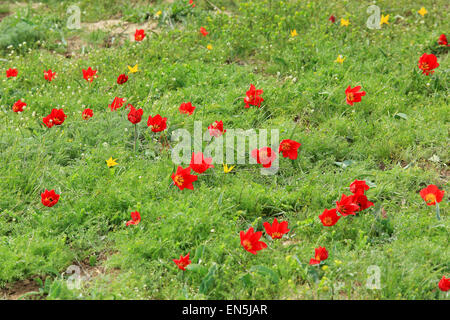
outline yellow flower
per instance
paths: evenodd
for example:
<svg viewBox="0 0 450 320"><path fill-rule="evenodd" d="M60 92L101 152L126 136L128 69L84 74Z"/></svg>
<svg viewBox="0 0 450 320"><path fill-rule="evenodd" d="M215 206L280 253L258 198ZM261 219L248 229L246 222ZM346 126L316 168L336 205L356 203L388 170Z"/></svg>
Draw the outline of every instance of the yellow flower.
<svg viewBox="0 0 450 320"><path fill-rule="evenodd" d="M389 14L385 16L382 14L381 17L380 21L380 25L385 24L389 24L388 19L389 21Z"/></svg>
<svg viewBox="0 0 450 320"><path fill-rule="evenodd" d="M208 50L212 50L212 48L213 48L211 44L208 44L207 47Z"/></svg>
<svg viewBox="0 0 450 320"><path fill-rule="evenodd" d="M345 19L341 18L340 22L341 26L349 26L349 23L350 25L349 19Z"/></svg>
<svg viewBox="0 0 450 320"><path fill-rule="evenodd" d="M423 7L417 12L423 17L426 13L427 14L428 13L426 9Z"/></svg>
<svg viewBox="0 0 450 320"><path fill-rule="evenodd" d="M322 265L322 270L325 271L328 269L328 266L324 265L323 267Z"/></svg>
<svg viewBox="0 0 450 320"><path fill-rule="evenodd" d="M298 36L298 34L296 30L296 29L292 30L290 33L291 37L293 37Z"/></svg>
<svg viewBox="0 0 450 320"><path fill-rule="evenodd" d="M334 260L335 264L339 266L340 265L342 264L342 261L338 260Z"/></svg>
<svg viewBox="0 0 450 320"><path fill-rule="evenodd" d="M160 9L156 14L158 17L162 14L162 12Z"/></svg>
<svg viewBox="0 0 450 320"><path fill-rule="evenodd" d="M139 71L138 69L138 65L137 63L134 67L128 66L129 72L130 73L135 73Z"/></svg>
<svg viewBox="0 0 450 320"><path fill-rule="evenodd" d="M338 62L337 63L343 64L343 63L346 58L341 55L338 55L338 56L334 62Z"/></svg>
<svg viewBox="0 0 450 320"><path fill-rule="evenodd" d="M231 171L235 166L228 167L228 166L227 164L223 164L223 168L225 174L226 173L232 172Z"/></svg>
<svg viewBox="0 0 450 320"><path fill-rule="evenodd" d="M107 164L108 167L110 168L118 164L116 161L118 159L114 159L114 161L111 156L108 160L105 160Z"/></svg>

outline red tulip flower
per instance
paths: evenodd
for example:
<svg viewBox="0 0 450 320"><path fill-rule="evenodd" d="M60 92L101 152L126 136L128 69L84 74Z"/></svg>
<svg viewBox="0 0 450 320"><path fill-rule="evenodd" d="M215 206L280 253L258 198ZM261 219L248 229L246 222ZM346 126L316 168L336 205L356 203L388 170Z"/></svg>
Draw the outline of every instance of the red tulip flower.
<svg viewBox="0 0 450 320"><path fill-rule="evenodd" d="M320 247L319 245L319 247L315 249L315 258L310 259L310 265L313 265L320 264L320 262L326 260L328 257L328 252L325 247Z"/></svg>
<svg viewBox="0 0 450 320"><path fill-rule="evenodd" d="M130 107L130 111L128 114L128 119L131 123L136 124L140 122L141 122L143 111L141 108L137 110L130 104L129 107Z"/></svg>
<svg viewBox="0 0 450 320"><path fill-rule="evenodd" d="M109 108L112 110L110 111L114 111L122 107L125 101L125 99L123 98L115 97L113 101L109 106Z"/></svg>
<svg viewBox="0 0 450 320"><path fill-rule="evenodd" d="M139 41L138 42L143 40L144 39L146 35L145 36L145 31L142 29L136 29L134 37L135 37L135 41Z"/></svg>
<svg viewBox="0 0 450 320"><path fill-rule="evenodd" d="M50 83L55 77L56 79L56 73L53 73L51 69L50 69L47 71L44 70L44 79L49 81Z"/></svg>
<svg viewBox="0 0 450 320"><path fill-rule="evenodd" d="M192 263L191 262L189 259L189 255L190 253L187 254L187 255L183 257L184 256L180 255L180 259L173 259L174 263L182 270L185 271L187 266Z"/></svg>
<svg viewBox="0 0 450 320"><path fill-rule="evenodd" d="M92 116L93 118L93 110L88 108L86 108L82 113L82 119L87 120L91 118Z"/></svg>
<svg viewBox="0 0 450 320"><path fill-rule="evenodd" d="M209 126L208 127L209 132L211 136L218 137L222 135L227 131L223 129L223 124L222 120L220 121L216 121Z"/></svg>
<svg viewBox="0 0 450 320"><path fill-rule="evenodd" d="M262 233L263 232L259 231L255 233L253 227L250 227L247 232L241 231L240 232L240 236L241 244L244 248L246 250L251 253L255 255L257 254L257 251L267 248L267 244L258 240L262 237Z"/></svg>
<svg viewBox="0 0 450 320"><path fill-rule="evenodd" d="M182 103L179 108L179 112L183 114L187 114L192 115L196 107L194 106L192 106L191 102L187 102L189 103Z"/></svg>
<svg viewBox="0 0 450 320"><path fill-rule="evenodd" d="M11 69L6 70L6 76L7 78L12 77L17 77L18 73L17 69L13 68L9 68Z"/></svg>
<svg viewBox="0 0 450 320"><path fill-rule="evenodd" d="M265 229L267 234L273 238L271 239L281 239L284 234L288 233L291 229L288 229L288 222L284 221L280 223L278 223L278 221L275 217L272 226L270 223L266 222L265 221L263 225Z"/></svg>
<svg viewBox="0 0 450 320"><path fill-rule="evenodd" d="M298 149L301 145L301 144L293 140L287 139L281 141L279 148L279 153L281 152L283 156L284 157L293 160L297 159L298 155Z"/></svg>
<svg viewBox="0 0 450 320"><path fill-rule="evenodd" d="M347 196L343 194L342 195L341 200L336 202L337 208L337 209L342 215L343 216L351 215L355 215L355 212L360 210L358 209L360 209L358 205L353 201L355 201L353 196Z"/></svg>
<svg viewBox="0 0 450 320"><path fill-rule="evenodd" d="M354 194L364 194L365 192L366 191L370 189L370 188L366 183L364 180L357 180L355 179L350 185L350 192Z"/></svg>
<svg viewBox="0 0 450 320"><path fill-rule="evenodd" d="M49 128L53 127L55 125L60 125L64 122L67 117L64 113L63 109L52 109L51 113L45 117L43 119L43 123Z"/></svg>
<svg viewBox="0 0 450 320"><path fill-rule="evenodd" d="M359 102L361 101L361 97L366 95L366 92L364 91L359 92L359 91L361 88L361 86L357 86L353 88L350 87L352 86L348 86L348 87L345 91L347 104L353 106L354 103Z"/></svg>
<svg viewBox="0 0 450 320"><path fill-rule="evenodd" d="M334 15L331 15L328 20L332 22L333 23L335 23L336 19Z"/></svg>
<svg viewBox="0 0 450 320"><path fill-rule="evenodd" d="M164 131L167 127L167 123L166 125L167 118L163 118L158 114L152 118L150 115L147 122L148 127L152 127L151 131L152 130L154 132L159 132Z"/></svg>
<svg viewBox="0 0 450 320"><path fill-rule="evenodd" d="M175 185L181 190L185 189L186 188L192 190L193 190L193 185L192 183L198 179L198 176L190 174L191 170L190 166L184 169L180 166L178 166L176 173L172 173L172 179Z"/></svg>
<svg viewBox="0 0 450 320"><path fill-rule="evenodd" d="M420 191L420 195L427 205L436 205L436 203L440 203L442 200L444 196L445 191L443 190L439 190L439 188L435 185L428 185L428 186Z"/></svg>
<svg viewBox="0 0 450 320"><path fill-rule="evenodd" d="M335 225L341 217L342 216L337 215L337 209L330 209L332 210L325 209L321 215L319 215L319 218L324 226L328 226L327 227Z"/></svg>
<svg viewBox="0 0 450 320"><path fill-rule="evenodd" d="M124 74L122 74L117 78L117 82L120 86L121 85L127 82L128 80L128 76Z"/></svg>
<svg viewBox="0 0 450 320"><path fill-rule="evenodd" d="M445 292L449 290L450 290L450 278L446 278L444 275L441 280L440 280L438 285L440 290Z"/></svg>
<svg viewBox="0 0 450 320"><path fill-rule="evenodd" d="M264 100L260 95L263 93L263 90L261 89L256 90L256 87L252 84L251 83L250 88L246 93L246 97L244 99L245 104L245 108L249 108L250 106L251 105L256 106L259 108Z"/></svg>
<svg viewBox="0 0 450 320"><path fill-rule="evenodd" d="M89 82L93 82L93 79L97 77L96 72L97 74L97 70L93 70L90 66L87 70L83 69L82 70L83 74L83 78L87 81Z"/></svg>
<svg viewBox="0 0 450 320"><path fill-rule="evenodd" d="M209 34L204 27L200 27L200 33L204 36L208 35Z"/></svg>
<svg viewBox="0 0 450 320"><path fill-rule="evenodd" d="M193 153L192 152L192 156L190 164L190 168L195 172L200 174L204 172L208 169L210 168L214 168L214 165L211 165L212 161L212 158L204 158L204 156L202 152L198 152L197 154Z"/></svg>
<svg viewBox="0 0 450 320"><path fill-rule="evenodd" d="M24 107L28 106L27 105L27 104L19 99L17 102L16 101L12 107L12 110L15 112L23 112Z"/></svg>
<svg viewBox="0 0 450 320"><path fill-rule="evenodd" d="M374 206L374 203L369 201L366 195L359 193L355 193L357 194L352 195L353 201L359 208L357 211L359 212L364 210L372 206Z"/></svg>
<svg viewBox="0 0 450 320"><path fill-rule="evenodd" d="M56 194L54 190L52 190L48 191L47 188L41 195L41 201L44 206L51 207L53 206L59 201L60 195Z"/></svg>
<svg viewBox="0 0 450 320"><path fill-rule="evenodd" d="M420 58L418 63L418 67L422 70L422 74L426 74L427 76L434 73L434 69L438 67L439 65L437 61L437 57L433 54L428 54L424 53Z"/></svg>
<svg viewBox="0 0 450 320"><path fill-rule="evenodd" d="M137 211L133 212L131 212L131 220L129 220L126 224L126 226L132 225L136 225L140 223L141 219L141 216L139 212Z"/></svg>
<svg viewBox="0 0 450 320"><path fill-rule="evenodd" d="M192 5L192 9L193 8L196 6L193 1L194 0L190 0L189 3L190 4Z"/></svg>
<svg viewBox="0 0 450 320"><path fill-rule="evenodd" d="M256 159L257 163L262 165L264 168L268 168L272 166L272 162L276 159L276 153L269 147L263 147L261 148L252 150L251 155L252 157Z"/></svg>
<svg viewBox="0 0 450 320"><path fill-rule="evenodd" d="M440 45L446 46L450 46L448 43L447 39L445 34L441 34L439 38L438 43Z"/></svg>

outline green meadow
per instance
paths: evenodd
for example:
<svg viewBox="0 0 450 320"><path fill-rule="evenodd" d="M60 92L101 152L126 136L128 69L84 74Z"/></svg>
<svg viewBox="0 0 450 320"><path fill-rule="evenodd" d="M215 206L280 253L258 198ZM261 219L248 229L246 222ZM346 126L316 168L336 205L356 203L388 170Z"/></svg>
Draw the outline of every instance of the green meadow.
<svg viewBox="0 0 450 320"><path fill-rule="evenodd" d="M438 286L439 279L450 274L448 198L449 156L449 48L438 44L439 35L450 32L448 0L379 1L375 3L389 20L378 29L367 28L368 8L374 1L276 0L194 0L194 9L187 1L88 0L70 1L43 0L20 3L2 0L0 9L0 299L450 299ZM279 171L273 175L261 175L259 164L238 164L227 174L219 162L195 180L193 190L179 190L170 178L178 167L172 160L170 135L179 128L193 133L194 121L201 121L204 133L212 122L222 120L225 129L278 129L280 139L291 139L301 143L297 160L290 160L279 155ZM354 180L365 180L371 188L365 194L375 205L353 216L342 217L335 226L324 227L318 217L326 209L333 209ZM267 248L254 255L242 248L239 233L251 227L260 232ZM440 221L436 217L435 206L427 206L418 192L432 183L447 192L440 204ZM279 240L267 236L262 223L288 220L290 231ZM244 97L251 84L263 90L261 107L245 108ZM436 55L439 65L428 77L418 67L418 59L425 53ZM63 109L67 117L62 125L48 128L41 121L54 108ZM168 120L164 135L150 131L147 125L147 117L159 114ZM136 127L139 136L135 145L135 127L127 120L127 103L144 110L142 120ZM345 89L358 86L367 94L354 106L347 105ZM41 204L41 194L46 188L60 194L59 202L51 208ZM326 247L330 256L318 266L308 264L318 246ZM66 23L76 11L67 11L72 4L80 8L80 29L72 28ZM189 253L192 262L184 272L172 261ZM197 108L191 117L178 112L182 102L190 102ZM91 84L83 78L82 69L97 69L97 77ZM125 106L113 112L109 109L114 97L126 98ZM133 211L141 212L140 224L125 226ZM27 105L22 113L12 112L12 105L21 98ZM136 29L145 29L146 38L138 43L133 36ZM94 116L86 121L80 116L85 107L93 110ZM50 69L58 75L50 82L44 79L43 71ZM129 80L123 85L116 84L119 74L128 74ZM6 78L5 71L16 67L19 76ZM111 157L119 164L109 168L105 161ZM207 36L200 35L200 26L209 31ZM137 65L139 72L130 73L128 68ZM341 26L341 18L349 20L349 26ZM418 12L422 6L428 11L423 17ZM340 54L344 63L335 62Z"/></svg>

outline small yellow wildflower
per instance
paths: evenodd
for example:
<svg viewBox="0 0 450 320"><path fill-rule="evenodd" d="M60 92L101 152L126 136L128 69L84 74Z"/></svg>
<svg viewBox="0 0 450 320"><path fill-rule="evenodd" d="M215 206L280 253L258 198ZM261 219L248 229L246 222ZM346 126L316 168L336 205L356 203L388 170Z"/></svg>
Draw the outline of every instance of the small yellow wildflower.
<svg viewBox="0 0 450 320"><path fill-rule="evenodd" d="M389 21L389 14L385 16L382 13L380 21L380 25L387 24L389 24L388 19Z"/></svg>
<svg viewBox="0 0 450 320"><path fill-rule="evenodd" d="M334 62L338 63L343 64L343 63L346 58L341 55L338 55L338 56Z"/></svg>
<svg viewBox="0 0 450 320"><path fill-rule="evenodd" d="M119 164L115 161L118 159L112 159L112 157L111 157L107 160L105 160L107 164L108 167L110 168L116 165L117 165Z"/></svg>
<svg viewBox="0 0 450 320"><path fill-rule="evenodd" d="M228 167L228 166L227 164L223 164L223 168L225 174L226 173L232 172L231 171L235 166Z"/></svg>
<svg viewBox="0 0 450 320"><path fill-rule="evenodd" d="M417 12L423 17L426 13L427 14L428 13L426 9L423 7Z"/></svg>
<svg viewBox="0 0 450 320"><path fill-rule="evenodd" d="M296 30L296 29L292 30L290 33L291 37L295 37L299 35L298 34Z"/></svg>
<svg viewBox="0 0 450 320"><path fill-rule="evenodd" d="M135 73L139 71L138 69L138 65L137 63L134 67L128 66L129 72L130 73Z"/></svg>
<svg viewBox="0 0 450 320"><path fill-rule="evenodd" d="M156 16L160 17L159 16L163 13L162 12L160 9L157 13L156 11Z"/></svg>
<svg viewBox="0 0 450 320"><path fill-rule="evenodd" d="M213 48L211 44L208 44L207 47L208 50L212 50L212 48Z"/></svg>
<svg viewBox="0 0 450 320"><path fill-rule="evenodd" d="M349 23L350 25L349 19L345 19L341 18L340 22L341 26L349 26Z"/></svg>

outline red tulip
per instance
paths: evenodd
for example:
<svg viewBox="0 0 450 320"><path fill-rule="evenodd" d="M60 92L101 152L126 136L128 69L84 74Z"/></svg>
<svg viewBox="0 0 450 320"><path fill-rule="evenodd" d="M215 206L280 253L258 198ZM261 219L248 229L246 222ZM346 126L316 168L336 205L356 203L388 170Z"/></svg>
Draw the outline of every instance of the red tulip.
<svg viewBox="0 0 450 320"><path fill-rule="evenodd" d="M93 110L92 110L88 108L86 108L82 113L82 118L85 120L87 120L91 118L92 116L93 118Z"/></svg>
<svg viewBox="0 0 450 320"><path fill-rule="evenodd" d="M293 140L287 139L281 141L279 148L279 153L281 152L283 156L283 157L292 159L293 160L297 159L298 155L298 149L301 145L301 144Z"/></svg>
<svg viewBox="0 0 450 320"><path fill-rule="evenodd" d="M246 93L246 97L244 99L245 104L245 108L249 108L250 106L251 105L256 106L259 108L264 100L260 95L264 92L260 89L256 91L256 87L252 84L251 83L250 88Z"/></svg>
<svg viewBox="0 0 450 320"><path fill-rule="evenodd" d="M173 259L174 263L182 270L185 271L187 266L192 263L191 262L189 259L189 254L191 253L188 253L184 258L181 254L180 257L180 259Z"/></svg>
<svg viewBox="0 0 450 320"><path fill-rule="evenodd" d="M320 247L319 245L319 247L315 249L315 258L312 258L310 261L310 265L313 265L320 264L320 262L326 260L328 257L328 252L325 247Z"/></svg>
<svg viewBox="0 0 450 320"><path fill-rule="evenodd" d="M192 115L196 107L194 106L192 106L191 102L187 102L189 103L182 103L179 108L180 113Z"/></svg>
<svg viewBox="0 0 450 320"><path fill-rule="evenodd" d="M142 41L145 37L146 36L144 30L142 29L136 29L136 31L134 37L135 37L135 41Z"/></svg>
<svg viewBox="0 0 450 320"><path fill-rule="evenodd" d="M204 172L209 168L214 168L214 165L211 165L212 161L212 158L204 158L204 156L202 152L198 152L197 154L193 153L192 152L192 156L190 164L190 168L195 172L200 174Z"/></svg>
<svg viewBox="0 0 450 320"><path fill-rule="evenodd" d="M366 195L359 193L355 193L357 194L352 195L353 201L359 208L357 211L359 212L364 210L372 206L374 206L374 203L369 201Z"/></svg>
<svg viewBox="0 0 450 320"><path fill-rule="evenodd" d="M334 15L331 15L328 20L332 22L333 23L335 23L336 19Z"/></svg>
<svg viewBox="0 0 450 320"><path fill-rule="evenodd" d="M348 86L348 87L345 91L347 104L353 106L354 103L359 102L362 100L361 97L366 95L366 92L364 91L359 92L359 91L361 88L361 86L357 86L353 88L350 87L352 86Z"/></svg>
<svg viewBox="0 0 450 320"><path fill-rule="evenodd" d="M360 210L358 209L360 209L358 205L353 201L355 201L353 196L347 196L343 194L342 195L341 200L336 202L337 208L337 209L342 215L343 216L351 215L355 215L355 212Z"/></svg>
<svg viewBox="0 0 450 320"><path fill-rule="evenodd" d="M44 70L44 79L49 81L50 83L55 77L56 79L56 73L53 73L51 69L50 69L47 71Z"/></svg>
<svg viewBox="0 0 450 320"><path fill-rule="evenodd" d="M12 107L12 110L15 112L23 112L24 107L28 105L27 104L19 99L17 102L16 101Z"/></svg>
<svg viewBox="0 0 450 320"><path fill-rule="evenodd" d="M342 217L337 215L337 209L330 209L332 210L325 209L321 215L319 215L319 218L324 226L332 226L336 224L338 222L337 221Z"/></svg>
<svg viewBox="0 0 450 320"><path fill-rule="evenodd" d="M176 186L181 190L185 189L186 188L192 190L193 190L193 185L192 183L198 179L198 176L190 174L191 170L190 166L184 169L180 166L178 166L176 173L173 173L171 178Z"/></svg>
<svg viewBox="0 0 450 320"><path fill-rule="evenodd" d="M117 83L120 85L126 83L128 80L128 76L124 74L120 74L122 75L119 75L117 79Z"/></svg>
<svg viewBox="0 0 450 320"><path fill-rule="evenodd" d="M420 58L418 64L419 69L423 70L422 74L426 74L427 76L434 73L434 69L438 67L439 65L437 61L437 57L433 54L429 54L424 53Z"/></svg>
<svg viewBox="0 0 450 320"><path fill-rule="evenodd" d="M190 5L191 3L192 7L193 9L196 5L193 3L193 0L190 0L189 3Z"/></svg>
<svg viewBox="0 0 450 320"><path fill-rule="evenodd" d="M284 221L280 223L278 223L278 221L275 217L272 226L270 223L266 222L265 221L263 225L265 229L267 234L273 238L271 239L281 239L284 234L288 233L291 229L288 229L288 222Z"/></svg>
<svg viewBox="0 0 450 320"><path fill-rule="evenodd" d="M93 79L97 77L96 72L97 74L97 70L93 70L90 66L87 70L83 69L82 70L83 74L83 78L87 81L89 82L93 82Z"/></svg>
<svg viewBox="0 0 450 320"><path fill-rule="evenodd" d="M428 205L436 205L436 203L440 203L442 200L444 196L445 191L443 190L439 190L439 188L435 185L429 185L425 188L424 188L420 191L420 195L426 203Z"/></svg>
<svg viewBox="0 0 450 320"><path fill-rule="evenodd" d="M9 68L11 69L6 70L6 76L7 78L12 77L17 77L18 73L17 69L13 68Z"/></svg>
<svg viewBox="0 0 450 320"><path fill-rule="evenodd" d="M163 118L158 114L152 118L150 115L147 122L148 127L152 127L151 131L152 130L154 132L159 132L164 131L167 127L167 123L166 125L167 118Z"/></svg>
<svg viewBox="0 0 450 320"><path fill-rule="evenodd" d="M247 232L241 231L240 232L240 236L241 244L244 248L246 250L251 253L255 255L257 254L257 251L267 248L267 244L259 240L261 237L262 233L263 232L259 231L255 233L253 227L250 227Z"/></svg>
<svg viewBox="0 0 450 320"><path fill-rule="evenodd" d="M56 194L54 190L52 190L48 191L47 188L41 195L41 201L44 206L51 207L53 206L59 201L60 195Z"/></svg>
<svg viewBox="0 0 450 320"><path fill-rule="evenodd" d="M450 46L448 43L447 39L445 34L441 34L438 41L438 44L445 46Z"/></svg>
<svg viewBox="0 0 450 320"><path fill-rule="evenodd" d="M128 119L131 123L136 124L140 122L141 122L143 111L141 108L137 110L130 104L129 107L130 107L130 111L128 114Z"/></svg>
<svg viewBox="0 0 450 320"><path fill-rule="evenodd" d="M208 127L209 132L211 136L212 136L218 137L222 135L227 131L223 129L223 124L222 120L220 121L216 121L209 126Z"/></svg>
<svg viewBox="0 0 450 320"><path fill-rule="evenodd" d="M140 223L141 219L141 216L139 212L137 211L133 212L131 212L131 220L129 220L126 224L126 226L132 225L136 225Z"/></svg>
<svg viewBox="0 0 450 320"><path fill-rule="evenodd" d="M257 163L262 165L264 168L268 168L272 166L272 162L276 159L276 153L269 147L263 147L261 148L252 150L251 155L252 157L256 159Z"/></svg>
<svg viewBox="0 0 450 320"><path fill-rule="evenodd" d="M63 110L64 109L52 109L51 113L45 117L43 119L43 123L49 128L53 127L53 125L60 125L64 122L67 117L64 113Z"/></svg>
<svg viewBox="0 0 450 320"><path fill-rule="evenodd" d="M208 33L204 27L200 27L200 33L204 36L208 35Z"/></svg>
<svg viewBox="0 0 450 320"><path fill-rule="evenodd" d="M113 101L109 106L109 108L112 110L110 111L114 111L122 107L125 101L125 99L123 98L115 97Z"/></svg>
<svg viewBox="0 0 450 320"><path fill-rule="evenodd" d="M364 180L357 180L355 179L350 185L350 192L352 192L354 194L364 194L365 192L366 191L370 189L370 188L366 183Z"/></svg>
<svg viewBox="0 0 450 320"><path fill-rule="evenodd" d="M446 291L450 290L450 278L446 278L444 275L441 280L440 280L438 285L440 290L445 292Z"/></svg>

